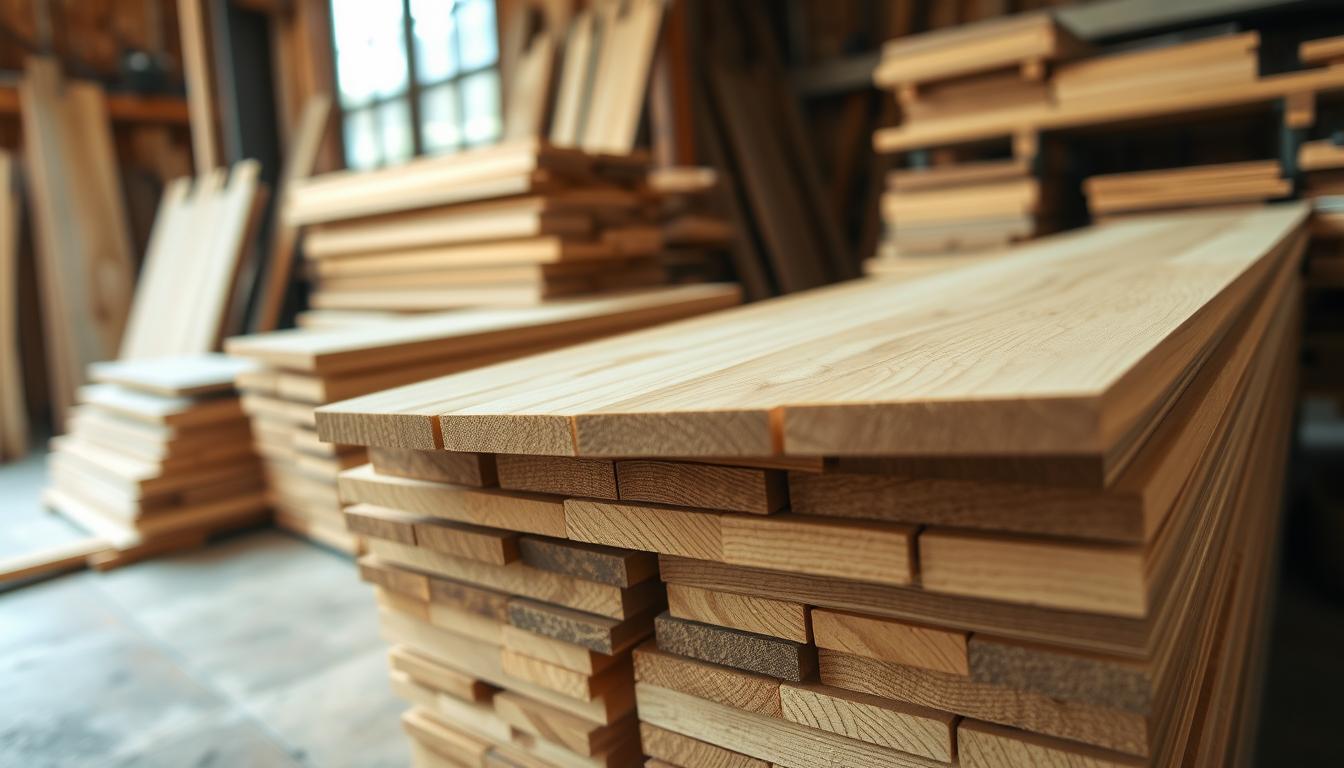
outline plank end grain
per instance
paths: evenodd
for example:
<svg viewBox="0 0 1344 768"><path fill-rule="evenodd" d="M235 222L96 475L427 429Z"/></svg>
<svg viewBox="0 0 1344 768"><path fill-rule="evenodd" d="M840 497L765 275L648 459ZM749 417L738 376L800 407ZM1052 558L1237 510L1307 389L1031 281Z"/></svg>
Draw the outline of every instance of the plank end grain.
<svg viewBox="0 0 1344 768"><path fill-rule="evenodd" d="M571 417L558 415L496 414L442 414L437 419L439 444L443 449L467 452L559 456L577 456Z"/></svg>
<svg viewBox="0 0 1344 768"><path fill-rule="evenodd" d="M703 457L763 457L778 454L769 412L753 410L724 410L720 411L678 411L671 413L602 413L580 414L573 419L577 454L586 456Z"/></svg>
<svg viewBox="0 0 1344 768"><path fill-rule="evenodd" d="M441 449L438 437L438 426L436 417L418 414L366 414L349 411L336 410L341 404L318 407L315 413L317 433L323 442L350 445L377 446L428 451Z"/></svg>

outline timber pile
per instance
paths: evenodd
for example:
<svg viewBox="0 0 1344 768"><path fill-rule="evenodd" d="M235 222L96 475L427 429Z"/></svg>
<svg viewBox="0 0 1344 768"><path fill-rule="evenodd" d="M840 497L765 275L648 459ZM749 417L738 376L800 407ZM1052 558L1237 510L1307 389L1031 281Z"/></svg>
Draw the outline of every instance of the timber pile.
<svg viewBox="0 0 1344 768"><path fill-rule="evenodd" d="M314 409L320 405L600 337L732 306L740 300L736 286L712 285L659 288L597 298L555 301L539 307L469 310L373 323L363 317L353 325L288 330L229 339L225 348L231 355L250 359L260 367L241 373L236 385L243 393L242 406L251 418L256 450L263 456L270 496L278 525L352 554L361 551L360 535L346 530L337 496L337 476L342 470L370 460L362 446L321 443L315 432Z"/></svg>
<svg viewBox="0 0 1344 768"><path fill-rule="evenodd" d="M52 484L44 494L44 503L106 542L112 548L90 560L93 565L107 567L167 551L198 546L213 532L246 526L265 519L267 507L260 466L254 453L248 425L232 380L250 364L219 355L207 355L94 364L89 373L94 383L82 388L65 436L53 439L49 463Z"/></svg>
<svg viewBox="0 0 1344 768"><path fill-rule="evenodd" d="M925 766L1224 764L1245 756L1254 721L1270 564L1291 414L1304 207L1280 206L1247 211L1203 211L1128 220L1031 244L984 263L909 281L864 281L827 288L326 406L317 412L320 437L418 456L385 472L377 465L346 472L342 491L349 502L476 526L444 539L464 550L474 539L520 531L599 546L657 553L670 609L655 619L655 638L632 653L642 748L658 765ZM547 740L571 733L558 714L513 719L500 711L518 698L494 692L492 708L470 707L463 692L516 685L461 655L433 704L438 736L486 753L518 743L509 725ZM496 572L456 555L431 558L373 515L376 561L437 610L433 580ZM489 453L503 491L487 491L433 477L432 467L482 460ZM433 636L446 648L468 647L464 623ZM540 669L541 656L516 668Z"/></svg>
<svg viewBox="0 0 1344 768"><path fill-rule="evenodd" d="M658 255L662 244L645 183L647 160L635 155L594 155L530 139L446 156L422 157L402 165L371 171L329 173L297 183L287 212L292 223L307 226L305 252L314 286L310 304L317 309L429 311L471 306L526 306L556 298L654 285L664 281Z"/></svg>
<svg viewBox="0 0 1344 768"><path fill-rule="evenodd" d="M1288 196L1292 191L1292 184L1283 175L1279 161L1267 160L1208 165L1092 176L1083 183L1092 217L1096 219L1125 214L1192 207L1258 203Z"/></svg>
<svg viewBox="0 0 1344 768"><path fill-rule="evenodd" d="M1049 68L1081 51L1084 46L1046 12L1003 18L887 42L874 75L876 86L893 92L901 108L902 124L918 125L1049 106ZM1032 167L1037 151L1035 133L1025 132L1015 138L1013 158L975 161L960 157L928 167L889 173L880 211L886 234L875 263L867 266L870 274L904 270L896 260L909 257L994 250L1045 233L1053 219L1052 195Z"/></svg>
<svg viewBox="0 0 1344 768"><path fill-rule="evenodd" d="M649 188L659 197L658 219L664 245L660 258L668 282L675 283L729 281L733 276L729 253L737 234L715 203L724 192L717 171L706 167L666 167L651 170L648 181Z"/></svg>
<svg viewBox="0 0 1344 768"><path fill-rule="evenodd" d="M1052 99L1062 109L1085 108L1090 104L1178 95L1194 89L1236 88L1254 83L1258 76L1258 32L1247 32L1150 49L1097 56L1059 66L1051 78Z"/></svg>

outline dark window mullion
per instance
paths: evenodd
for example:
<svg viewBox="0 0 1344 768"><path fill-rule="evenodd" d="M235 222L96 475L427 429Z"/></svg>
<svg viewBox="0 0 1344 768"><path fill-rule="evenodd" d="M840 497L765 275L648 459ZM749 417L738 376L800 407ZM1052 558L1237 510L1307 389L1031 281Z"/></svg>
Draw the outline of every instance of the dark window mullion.
<svg viewBox="0 0 1344 768"><path fill-rule="evenodd" d="M409 0L402 0L403 8L403 33L407 64L408 88L406 95L411 123L412 154L417 156L424 154L424 145L422 134L420 99L420 87L416 62L414 33L413 28L414 22Z"/></svg>

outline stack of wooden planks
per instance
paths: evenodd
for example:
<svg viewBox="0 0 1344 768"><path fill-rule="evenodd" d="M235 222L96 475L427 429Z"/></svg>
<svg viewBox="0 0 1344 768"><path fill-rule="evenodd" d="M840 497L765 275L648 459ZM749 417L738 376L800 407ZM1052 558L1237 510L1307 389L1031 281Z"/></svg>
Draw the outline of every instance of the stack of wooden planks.
<svg viewBox="0 0 1344 768"><path fill-rule="evenodd" d="M281 331L229 339L225 348L230 354L250 359L260 367L242 372L236 384L243 393L242 404L251 419L256 447L263 457L271 500L279 525L349 553L361 552L360 536L345 529L337 496L336 477L341 470L369 461L362 446L321 443L314 430L314 409L320 405L574 343L728 307L740 301L736 286L714 284L650 289L597 298L561 300L537 307L468 310L377 322L362 319L355 325Z"/></svg>
<svg viewBox="0 0 1344 768"><path fill-rule="evenodd" d="M887 188L880 202L886 235L879 248L878 259L891 263L914 258L1002 249L1015 241L1028 239L1040 233L1042 220L1046 213L1042 191L1043 183L1035 177L1028 162L1016 158L950 164L918 169L891 171L887 177ZM870 273L882 269L869 266Z"/></svg>
<svg viewBox="0 0 1344 768"><path fill-rule="evenodd" d="M251 364L217 354L104 363L90 368L93 383L82 388L65 436L53 439L49 463L51 483L43 501L111 546L94 565L112 565L150 555L200 545L210 533L248 525L265 519L267 507L260 468L252 447L249 427L232 380Z"/></svg>
<svg viewBox="0 0 1344 768"><path fill-rule="evenodd" d="M1177 95L1196 89L1235 88L1251 84L1257 79L1259 36L1255 31L1141 50L1099 56L1061 65L1054 72L1050 82L1054 102L1062 108L1085 108L1090 104L1159 97L1166 94Z"/></svg>
<svg viewBox="0 0 1344 768"><path fill-rule="evenodd" d="M1279 163L1276 159L1102 175L1089 178L1083 183L1092 217L1098 219L1140 212L1193 207L1259 203L1288 196L1292 191L1291 182L1284 177Z"/></svg>
<svg viewBox="0 0 1344 768"><path fill-rule="evenodd" d="M1253 727L1283 467L1291 422L1305 207L1295 205L1138 218L1042 240L980 264L907 281L864 281L831 287L319 408L316 427L323 440L425 452L385 473L377 466L352 470L344 478L347 500L478 525L448 539L458 545L521 530L590 545L657 553L669 609L655 620L655 638L632 653L642 748L657 766L962 766L1228 764L1246 757ZM472 744L473 756L512 746L518 729L548 740L572 733L557 713L518 718L466 704L476 690L500 684L493 667L463 654L433 703L439 728L413 731L422 745ZM490 572L459 554L434 558L395 538L410 535L373 517L379 559L395 559L404 587L432 597L435 579ZM446 484L433 468L481 460L491 453L499 485L542 495ZM447 648L465 648L466 622L434 637ZM551 680L580 679L546 667ZM541 669L541 656L514 668ZM533 589L551 581L532 571Z"/></svg>
<svg viewBox="0 0 1344 768"><path fill-rule="evenodd" d="M711 167L665 167L651 170L648 185L659 197L658 217L664 245L660 259L668 281L674 283L727 281L733 279L729 250L738 234L722 213L717 202L723 193L718 173Z"/></svg>
<svg viewBox="0 0 1344 768"><path fill-rule="evenodd" d="M428 311L470 306L526 306L561 297L661 284L664 277L658 256L663 241L651 208L654 198L646 184L647 160L635 155L594 155L530 139L450 155L418 158L403 165L370 172L341 172L314 177L296 184L287 213L292 223L307 225L305 251L314 285L310 303L318 309Z"/></svg>
<svg viewBox="0 0 1344 768"><path fill-rule="evenodd" d="M948 120L975 120L979 116L1042 108L1050 104L1049 68L1081 51L1083 46L1047 13L1007 17L887 42L873 77L879 88L892 90L901 108L903 126ZM904 271L899 258L993 250L1044 233L1051 218L1051 195L1045 191L1034 166L1038 149L1034 131L1014 135L1012 159L974 159L962 156L938 158L936 164L889 173L880 211L887 232L874 264L867 265L869 274Z"/></svg>

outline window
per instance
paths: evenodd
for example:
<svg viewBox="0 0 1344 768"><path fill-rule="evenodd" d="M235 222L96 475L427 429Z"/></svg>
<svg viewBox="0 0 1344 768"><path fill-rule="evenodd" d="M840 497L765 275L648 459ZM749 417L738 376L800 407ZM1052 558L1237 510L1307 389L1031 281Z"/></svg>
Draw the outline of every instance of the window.
<svg viewBox="0 0 1344 768"><path fill-rule="evenodd" d="M417 154L451 152L497 141L502 131L495 0L331 0L339 102L342 109L346 162L349 167L363 169L402 162Z"/></svg>

